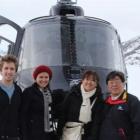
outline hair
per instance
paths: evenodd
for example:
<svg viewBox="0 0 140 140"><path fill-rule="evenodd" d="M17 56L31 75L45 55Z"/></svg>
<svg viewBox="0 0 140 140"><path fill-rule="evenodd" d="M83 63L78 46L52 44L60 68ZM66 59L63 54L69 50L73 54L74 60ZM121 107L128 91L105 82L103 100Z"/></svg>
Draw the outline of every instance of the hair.
<svg viewBox="0 0 140 140"><path fill-rule="evenodd" d="M106 78L106 84L107 84L109 80L113 79L117 76L118 76L124 84L125 81L125 77L123 72L117 71L113 71L109 73Z"/></svg>
<svg viewBox="0 0 140 140"><path fill-rule="evenodd" d="M88 70L89 71L85 71L82 77L82 81L83 80L86 78L90 78L88 77L92 76L93 80L97 82L98 84L99 82L99 78L98 74L94 71Z"/></svg>
<svg viewBox="0 0 140 140"><path fill-rule="evenodd" d="M16 72L18 68L18 62L16 57L12 55L4 55L6 56L2 56L0 60L0 71L1 71L5 62L8 63L14 63L15 64Z"/></svg>

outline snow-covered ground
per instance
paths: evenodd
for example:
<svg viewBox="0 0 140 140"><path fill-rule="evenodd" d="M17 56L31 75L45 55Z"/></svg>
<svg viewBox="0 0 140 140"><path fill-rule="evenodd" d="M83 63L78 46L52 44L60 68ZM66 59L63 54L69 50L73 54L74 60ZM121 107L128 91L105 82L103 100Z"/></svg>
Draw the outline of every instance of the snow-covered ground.
<svg viewBox="0 0 140 140"><path fill-rule="evenodd" d="M128 92L135 95L140 99L140 90L139 92L140 88L139 89L140 86L140 82L139 84L140 80L140 66L136 66L132 65L134 66L127 65L128 79Z"/></svg>

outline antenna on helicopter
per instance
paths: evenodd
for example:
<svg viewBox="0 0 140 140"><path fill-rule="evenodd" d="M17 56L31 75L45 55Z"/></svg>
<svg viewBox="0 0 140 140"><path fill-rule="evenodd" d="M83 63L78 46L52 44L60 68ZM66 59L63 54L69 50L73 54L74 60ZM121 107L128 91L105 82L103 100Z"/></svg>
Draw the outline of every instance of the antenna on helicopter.
<svg viewBox="0 0 140 140"><path fill-rule="evenodd" d="M84 16L84 12L82 8L80 6L76 6L73 4L77 4L77 0L57 0L57 4L53 6L50 10L50 15L53 16L57 16L55 15L60 16L65 16L69 15L78 16Z"/></svg>
<svg viewBox="0 0 140 140"><path fill-rule="evenodd" d="M70 0L57 0L57 3L64 4L68 5L77 4L77 0L72 0L74 1Z"/></svg>

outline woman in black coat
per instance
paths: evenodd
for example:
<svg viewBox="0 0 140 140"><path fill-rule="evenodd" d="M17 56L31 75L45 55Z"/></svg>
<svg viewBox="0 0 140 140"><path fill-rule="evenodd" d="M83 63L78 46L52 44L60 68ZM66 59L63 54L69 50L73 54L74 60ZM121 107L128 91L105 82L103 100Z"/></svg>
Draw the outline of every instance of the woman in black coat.
<svg viewBox="0 0 140 140"><path fill-rule="evenodd" d="M53 122L53 98L49 87L49 83L52 77L52 72L50 68L46 66L42 65L40 66L39 66L34 70L33 75L35 82L33 85L27 88L23 91L22 100L21 119L21 126L22 136L23 140L55 140L56 138L54 131Z"/></svg>
<svg viewBox="0 0 140 140"><path fill-rule="evenodd" d="M92 71L86 71L83 76L82 79L81 83L73 87L67 97L64 103L61 116L58 125L58 133L59 137L63 140L96 140L98 139L99 131L101 120L103 105L103 101L101 92L101 88L99 86L99 79L97 73Z"/></svg>

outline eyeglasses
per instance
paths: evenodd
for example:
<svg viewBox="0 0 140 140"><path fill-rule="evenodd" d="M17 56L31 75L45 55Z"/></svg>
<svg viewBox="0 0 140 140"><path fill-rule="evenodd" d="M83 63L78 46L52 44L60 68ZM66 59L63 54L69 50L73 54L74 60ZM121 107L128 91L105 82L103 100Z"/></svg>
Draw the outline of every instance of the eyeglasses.
<svg viewBox="0 0 140 140"><path fill-rule="evenodd" d="M120 80L122 79L116 78L115 79L111 79L107 82L110 84L115 84L113 83L118 84L124 83Z"/></svg>

